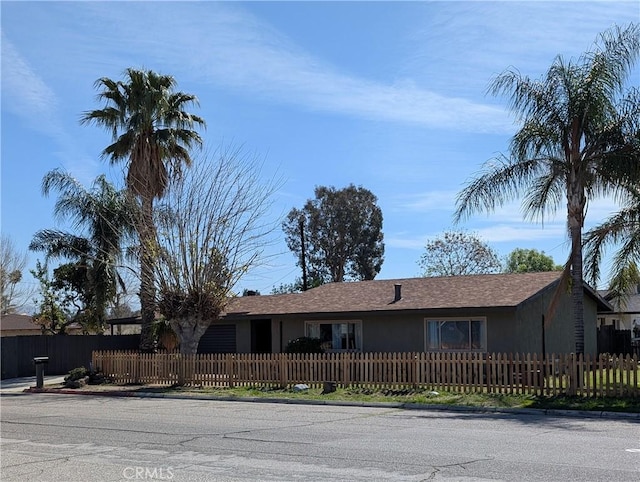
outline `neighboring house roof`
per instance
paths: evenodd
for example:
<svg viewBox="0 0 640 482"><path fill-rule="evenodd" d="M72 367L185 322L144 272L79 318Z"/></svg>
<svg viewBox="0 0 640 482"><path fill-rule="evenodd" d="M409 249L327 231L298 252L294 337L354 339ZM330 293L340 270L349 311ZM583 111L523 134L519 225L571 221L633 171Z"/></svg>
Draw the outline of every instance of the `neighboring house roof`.
<svg viewBox="0 0 640 482"><path fill-rule="evenodd" d="M640 314L640 294L636 293L628 295L622 300L620 298L616 298L613 293L607 290L603 290L598 293L602 296L613 306L613 310L615 313Z"/></svg>
<svg viewBox="0 0 640 482"><path fill-rule="evenodd" d="M237 297L230 301L222 317L227 318L253 316L296 314L359 312L375 312L436 309L515 307L551 285L558 282L562 273L556 271L537 273L481 275L362 281L358 282L329 283L302 293L277 295ZM603 309L610 308L609 304L588 287L585 291L588 295L596 299ZM401 298L395 302L396 285L400 285Z"/></svg>
<svg viewBox="0 0 640 482"><path fill-rule="evenodd" d="M36 323L31 315L17 314L8 314L0 316L0 331L5 332L25 332L22 334L38 334L42 333L41 326ZM66 327L66 332L79 332L82 330L82 326L78 323L72 323Z"/></svg>
<svg viewBox="0 0 640 482"><path fill-rule="evenodd" d="M0 330L5 331L16 331L20 330L41 332L40 326L33 321L33 317L29 315L19 314L7 314L0 317Z"/></svg>
<svg viewBox="0 0 640 482"><path fill-rule="evenodd" d="M140 315L135 315L133 316L107 319L105 324L112 325L139 325L143 322Z"/></svg>

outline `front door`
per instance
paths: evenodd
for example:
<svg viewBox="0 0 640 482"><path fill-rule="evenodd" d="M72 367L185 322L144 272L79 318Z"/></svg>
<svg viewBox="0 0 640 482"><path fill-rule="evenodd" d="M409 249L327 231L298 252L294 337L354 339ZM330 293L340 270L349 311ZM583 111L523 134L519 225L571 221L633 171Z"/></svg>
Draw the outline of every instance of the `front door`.
<svg viewBox="0 0 640 482"><path fill-rule="evenodd" d="M258 320L251 320L251 353L272 353L272 342L271 319L260 319Z"/></svg>

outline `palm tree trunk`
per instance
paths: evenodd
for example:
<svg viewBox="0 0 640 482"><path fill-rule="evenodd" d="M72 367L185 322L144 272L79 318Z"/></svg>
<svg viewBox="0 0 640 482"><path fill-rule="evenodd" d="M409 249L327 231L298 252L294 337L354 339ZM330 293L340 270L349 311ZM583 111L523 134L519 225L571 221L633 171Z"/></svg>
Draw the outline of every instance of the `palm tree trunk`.
<svg viewBox="0 0 640 482"><path fill-rule="evenodd" d="M580 182L579 163L575 162L568 185L567 195L568 219L568 226L571 239L571 299L572 315L574 323L575 345L575 355L584 354L584 306L583 265L582 242L582 230L584 222L584 212L586 200L583 184Z"/></svg>
<svg viewBox="0 0 640 482"><path fill-rule="evenodd" d="M141 318L141 333L139 349L143 352L154 352L156 347L156 342L154 334L153 325L155 321L155 292L154 273L156 240L152 209L152 200L143 198L142 201L142 215L139 221L138 229L141 253L140 254L140 267L141 271L140 288Z"/></svg>
<svg viewBox="0 0 640 482"><path fill-rule="evenodd" d="M583 267L582 242L582 229L580 226L576 227L572 226L570 229L572 241L571 266L571 302L575 336L575 354L584 354L584 296L583 277L582 273Z"/></svg>

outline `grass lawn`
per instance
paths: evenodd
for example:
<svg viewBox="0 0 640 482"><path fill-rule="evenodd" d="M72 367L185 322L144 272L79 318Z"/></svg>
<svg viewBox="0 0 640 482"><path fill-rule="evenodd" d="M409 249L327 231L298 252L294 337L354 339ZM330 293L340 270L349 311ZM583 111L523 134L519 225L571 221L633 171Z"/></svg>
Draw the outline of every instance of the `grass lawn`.
<svg viewBox="0 0 640 482"><path fill-rule="evenodd" d="M436 392L418 389L374 389L357 387L339 388L333 393L323 394L321 388L311 388L307 390L297 391L291 388L238 387L234 388L219 388L169 387L157 388L143 387L142 390L169 393L182 393L207 394L220 397L243 398L268 398L310 400L326 400L356 402L395 402L411 404L426 404L494 408L517 408L562 409L593 411L627 412L640 413L640 398L616 397L595 398L559 396L553 397L545 397L529 395L509 394Z"/></svg>

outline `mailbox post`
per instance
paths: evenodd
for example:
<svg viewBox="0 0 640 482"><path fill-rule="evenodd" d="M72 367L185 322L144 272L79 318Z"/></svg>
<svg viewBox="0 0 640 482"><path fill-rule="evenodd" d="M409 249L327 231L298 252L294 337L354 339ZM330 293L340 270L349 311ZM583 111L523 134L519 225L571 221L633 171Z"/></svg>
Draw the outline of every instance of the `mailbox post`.
<svg viewBox="0 0 640 482"><path fill-rule="evenodd" d="M33 361L36 367L36 388L41 389L44 385L44 369L49 360L49 357L34 357Z"/></svg>

